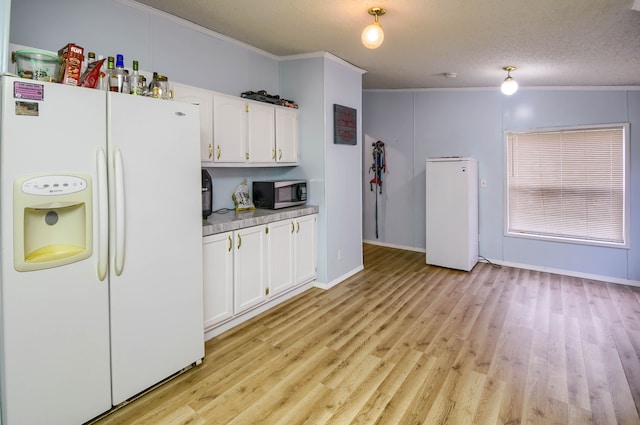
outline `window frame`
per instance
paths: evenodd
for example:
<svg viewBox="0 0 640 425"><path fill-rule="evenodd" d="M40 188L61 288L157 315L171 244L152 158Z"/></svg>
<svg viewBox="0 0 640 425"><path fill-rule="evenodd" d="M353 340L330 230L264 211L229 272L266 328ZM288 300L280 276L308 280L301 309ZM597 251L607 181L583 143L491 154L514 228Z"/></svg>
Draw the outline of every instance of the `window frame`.
<svg viewBox="0 0 640 425"><path fill-rule="evenodd" d="M504 170L504 236L527 239L604 247L626 249L630 249L630 186L631 182L630 161L630 123L616 123L589 125L554 127L534 128L522 130L505 130L503 138ZM547 235L510 231L509 198L509 135L524 134L598 130L599 129L622 129L623 145L623 185L623 243L582 239L568 236Z"/></svg>

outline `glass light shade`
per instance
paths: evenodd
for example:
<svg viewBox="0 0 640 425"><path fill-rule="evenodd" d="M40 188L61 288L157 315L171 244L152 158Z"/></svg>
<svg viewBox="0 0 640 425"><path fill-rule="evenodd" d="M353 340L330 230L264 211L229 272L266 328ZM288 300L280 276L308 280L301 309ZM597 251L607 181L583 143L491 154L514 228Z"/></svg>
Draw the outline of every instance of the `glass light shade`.
<svg viewBox="0 0 640 425"><path fill-rule="evenodd" d="M507 95L511 95L515 93L518 89L518 84L516 80L509 76L504 81L501 86L501 90L503 94Z"/></svg>
<svg viewBox="0 0 640 425"><path fill-rule="evenodd" d="M379 47L382 43L384 38L384 34L382 28L378 22L373 22L365 28L362 33L361 39L364 46L370 49L374 49Z"/></svg>

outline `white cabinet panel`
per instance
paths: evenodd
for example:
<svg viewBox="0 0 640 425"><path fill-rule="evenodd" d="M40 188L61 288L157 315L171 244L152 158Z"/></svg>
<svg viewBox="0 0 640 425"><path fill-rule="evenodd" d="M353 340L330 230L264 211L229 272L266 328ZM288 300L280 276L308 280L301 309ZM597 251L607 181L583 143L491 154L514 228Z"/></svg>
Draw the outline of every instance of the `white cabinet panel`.
<svg viewBox="0 0 640 425"><path fill-rule="evenodd" d="M250 163L270 163L274 162L276 157L275 144L275 118L274 120L275 111L273 106L256 102L247 103L248 107L247 118L247 133L248 131L247 144L248 158Z"/></svg>
<svg viewBox="0 0 640 425"><path fill-rule="evenodd" d="M294 272L294 257L295 225L293 220L283 220L269 224L269 232L267 238L267 262L268 284L271 296L275 295L295 285Z"/></svg>
<svg viewBox="0 0 640 425"><path fill-rule="evenodd" d="M276 161L283 164L288 163L298 163L298 113L296 109L288 108L275 108L276 150Z"/></svg>
<svg viewBox="0 0 640 425"><path fill-rule="evenodd" d="M199 106L200 128L201 161L207 165L213 162L213 154L214 150L213 141L213 92L208 90L179 83L172 83L174 100L195 104Z"/></svg>
<svg viewBox="0 0 640 425"><path fill-rule="evenodd" d="M213 159L214 163L242 163L246 161L246 143L247 139L246 110L246 103L243 99L224 95L214 94L213 101L213 136L214 145L213 154Z"/></svg>
<svg viewBox="0 0 640 425"><path fill-rule="evenodd" d="M203 251L204 267L203 271L204 285L204 328L206 329L228 318L232 317L233 313L233 231L204 237L203 242Z"/></svg>
<svg viewBox="0 0 640 425"><path fill-rule="evenodd" d="M234 250L234 312L235 314L261 303L266 297L266 257L265 253L266 249L265 235L266 225L261 225L235 231Z"/></svg>
<svg viewBox="0 0 640 425"><path fill-rule="evenodd" d="M295 252L296 284L306 282L316 278L317 274L316 251L316 219L317 215L302 216L295 219L295 243L296 241Z"/></svg>

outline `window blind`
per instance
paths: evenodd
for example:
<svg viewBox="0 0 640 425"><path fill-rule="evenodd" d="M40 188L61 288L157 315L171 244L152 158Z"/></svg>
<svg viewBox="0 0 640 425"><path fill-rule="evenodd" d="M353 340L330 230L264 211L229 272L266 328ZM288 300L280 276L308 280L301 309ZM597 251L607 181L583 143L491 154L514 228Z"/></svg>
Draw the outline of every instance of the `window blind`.
<svg viewBox="0 0 640 425"><path fill-rule="evenodd" d="M625 244L625 153L624 126L612 128L597 128L557 131L516 133L507 133L507 173L508 203L507 232L511 233L613 244Z"/></svg>

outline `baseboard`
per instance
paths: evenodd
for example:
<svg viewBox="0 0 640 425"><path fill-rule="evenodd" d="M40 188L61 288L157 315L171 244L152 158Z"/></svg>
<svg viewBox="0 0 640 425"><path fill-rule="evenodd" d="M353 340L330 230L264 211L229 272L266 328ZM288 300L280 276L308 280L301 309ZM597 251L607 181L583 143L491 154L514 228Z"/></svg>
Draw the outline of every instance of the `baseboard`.
<svg viewBox="0 0 640 425"><path fill-rule="evenodd" d="M479 259L479 262L488 262L502 266L511 267L541 272L545 272L562 275L592 280L601 281L618 284L640 287L640 281L637 281L606 276L572 271L525 264L505 261L494 259Z"/></svg>
<svg viewBox="0 0 640 425"><path fill-rule="evenodd" d="M360 265L347 273L335 279L328 283L324 283L316 281L314 286L321 289L327 290L333 287L364 269L364 265Z"/></svg>
<svg viewBox="0 0 640 425"><path fill-rule="evenodd" d="M399 245L391 244L378 241L368 240L363 240L363 243L381 246L398 249L402 249L404 250L425 253L425 249L422 249L414 247Z"/></svg>
<svg viewBox="0 0 640 425"><path fill-rule="evenodd" d="M617 278L609 276L598 275L545 267L529 265L520 263L508 262L495 259L479 259L479 262L490 262L499 265L524 269L528 270L546 272L574 277L626 285L640 287L640 281ZM391 244L370 240L364 240L363 243L411 251L424 253L425 249Z"/></svg>

